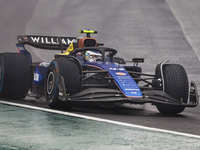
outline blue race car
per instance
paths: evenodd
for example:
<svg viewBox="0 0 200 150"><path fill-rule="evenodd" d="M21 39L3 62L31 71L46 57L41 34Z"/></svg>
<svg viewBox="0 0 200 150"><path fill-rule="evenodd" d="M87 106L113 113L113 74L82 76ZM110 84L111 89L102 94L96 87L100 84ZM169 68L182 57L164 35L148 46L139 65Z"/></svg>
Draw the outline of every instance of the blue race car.
<svg viewBox="0 0 200 150"><path fill-rule="evenodd" d="M28 96L33 96L37 98L44 96L49 107L56 108L65 106L65 108L71 108L74 104L81 103L89 104L92 103L114 106L118 104L128 103L133 104L139 104L150 103L156 106L160 113L173 114L184 112L185 107L193 107L197 106L199 102L196 84L192 80L189 84L187 75L184 68L178 64L170 64L165 61L158 64L155 69L155 75L142 73L142 69L137 65L144 62L144 58L133 58L132 61L133 65L126 65L127 62L123 58L115 57L117 50L108 47L104 47L102 43L97 43L96 39L91 38L90 34L98 33L97 31L89 30L81 30L80 33L86 33L86 37L81 38L73 37L38 36L34 35L28 35L18 36L18 41L17 46L19 53L4 53L0 54L0 98L9 99L22 99ZM41 62L37 63L33 62L30 54L25 47L26 44L37 48L51 50L59 50L62 52L54 56L54 59L50 62Z"/></svg>

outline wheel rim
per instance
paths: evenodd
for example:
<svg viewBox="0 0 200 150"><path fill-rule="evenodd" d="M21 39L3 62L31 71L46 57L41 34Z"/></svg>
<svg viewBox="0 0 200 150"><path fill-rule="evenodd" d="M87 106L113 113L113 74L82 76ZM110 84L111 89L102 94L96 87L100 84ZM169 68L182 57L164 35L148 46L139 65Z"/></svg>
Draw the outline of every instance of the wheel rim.
<svg viewBox="0 0 200 150"><path fill-rule="evenodd" d="M48 75L47 80L47 92L49 95L52 94L52 93L54 89L54 73L52 72L51 71Z"/></svg>

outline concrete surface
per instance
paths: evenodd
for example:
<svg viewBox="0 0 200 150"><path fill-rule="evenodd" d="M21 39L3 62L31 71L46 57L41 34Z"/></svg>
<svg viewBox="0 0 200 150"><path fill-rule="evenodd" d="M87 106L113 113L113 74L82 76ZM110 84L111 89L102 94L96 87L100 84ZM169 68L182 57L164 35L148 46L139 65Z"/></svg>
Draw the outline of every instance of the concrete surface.
<svg viewBox="0 0 200 150"><path fill-rule="evenodd" d="M191 149L196 149L196 150L200 148L199 139L198 139L170 134L148 131L140 129L115 125L82 119L55 114L11 106L0 104L1 119L0 120L0 149L3 150L72 150L100 150L104 149L115 150L122 150L145 149L160 149L164 150L175 149L180 149L184 150Z"/></svg>

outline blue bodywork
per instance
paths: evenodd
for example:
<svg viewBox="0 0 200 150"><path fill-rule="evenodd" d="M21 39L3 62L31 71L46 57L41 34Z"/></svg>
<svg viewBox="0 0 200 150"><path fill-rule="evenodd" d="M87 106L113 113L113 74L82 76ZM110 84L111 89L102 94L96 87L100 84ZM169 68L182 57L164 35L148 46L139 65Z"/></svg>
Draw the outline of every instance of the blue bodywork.
<svg viewBox="0 0 200 150"><path fill-rule="evenodd" d="M84 65L100 69L101 70L108 70L108 72L109 76L113 77L115 83L124 95L125 96L127 97L142 98L142 93L139 87L132 77L129 74L124 67L116 63L110 62L90 62L84 63L81 61L83 64ZM36 68L34 74L34 85L37 86L43 87L44 85L44 80L48 69L48 65L46 66L42 66L40 63ZM19 44L16 44L17 47L19 52L24 54L27 55L30 61L31 64L32 62L32 61L30 53L26 50L24 46Z"/></svg>
<svg viewBox="0 0 200 150"><path fill-rule="evenodd" d="M104 62L90 62L82 64L84 65L96 68L103 70L108 70L108 72L109 76L113 77L115 83L124 95L125 96L127 97L142 98L142 93L139 87L132 77L129 74L124 67L116 63ZM41 66L37 66L35 70L34 77L34 85L38 86L42 86L44 85L44 81L48 67Z"/></svg>
<svg viewBox="0 0 200 150"><path fill-rule="evenodd" d="M20 54L21 53L27 55L31 64L32 64L32 60L31 55L25 48L24 45L18 44L16 44L17 48Z"/></svg>
<svg viewBox="0 0 200 150"><path fill-rule="evenodd" d="M108 74L115 79L114 80L115 83L121 91L126 97L131 97L140 98L142 97L142 93L139 87L132 77L129 74L124 67L116 63L106 62L87 62L89 63L85 63L85 65L92 67L98 68L102 70L107 70L109 71Z"/></svg>
<svg viewBox="0 0 200 150"><path fill-rule="evenodd" d="M41 66L37 66L35 70L34 77L34 85L43 87L44 85L44 81L48 68L48 67Z"/></svg>

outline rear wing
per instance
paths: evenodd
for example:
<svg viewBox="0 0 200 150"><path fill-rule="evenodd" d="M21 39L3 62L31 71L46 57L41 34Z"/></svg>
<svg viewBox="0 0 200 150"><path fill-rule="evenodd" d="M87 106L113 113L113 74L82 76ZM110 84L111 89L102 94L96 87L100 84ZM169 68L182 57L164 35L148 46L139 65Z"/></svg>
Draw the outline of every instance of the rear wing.
<svg viewBox="0 0 200 150"><path fill-rule="evenodd" d="M63 53L65 49L65 51L64 55L68 55L72 51L77 48L87 47L91 47L102 46L105 44L101 43L97 43L96 39L92 38L91 38L90 34L97 34L97 31L91 30L87 29L89 30L80 30L79 33L86 33L86 37L81 38L75 37L68 37L50 36L32 35L21 35L17 36L17 39L18 43L16 43L17 48L20 54L21 53L22 53L28 56L30 61L30 63L32 63L31 54L26 50L25 46L26 44L40 49L55 50L61 50L61 53Z"/></svg>
<svg viewBox="0 0 200 150"><path fill-rule="evenodd" d="M22 45L24 46L25 44L38 48L42 49L55 50L60 50L67 49L72 42L75 44L75 43L79 44L78 43L77 37L66 37L50 36L45 36L29 35L19 35L21 36L17 36L18 44Z"/></svg>

